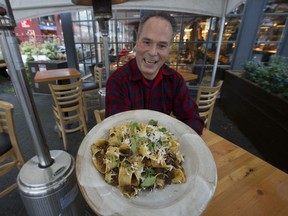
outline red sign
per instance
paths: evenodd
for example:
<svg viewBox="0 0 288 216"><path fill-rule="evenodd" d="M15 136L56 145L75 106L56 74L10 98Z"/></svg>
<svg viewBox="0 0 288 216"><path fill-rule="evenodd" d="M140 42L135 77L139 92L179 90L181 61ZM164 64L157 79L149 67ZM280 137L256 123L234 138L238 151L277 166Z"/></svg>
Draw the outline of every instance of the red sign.
<svg viewBox="0 0 288 216"><path fill-rule="evenodd" d="M31 28L31 20L23 20L25 21L21 21L21 27L24 28Z"/></svg>

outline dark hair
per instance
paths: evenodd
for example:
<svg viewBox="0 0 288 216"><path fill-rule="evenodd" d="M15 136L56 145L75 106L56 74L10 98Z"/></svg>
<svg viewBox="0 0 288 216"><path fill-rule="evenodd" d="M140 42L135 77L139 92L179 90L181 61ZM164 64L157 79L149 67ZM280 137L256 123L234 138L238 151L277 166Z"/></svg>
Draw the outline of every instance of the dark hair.
<svg viewBox="0 0 288 216"><path fill-rule="evenodd" d="M165 12L161 12L157 11L158 12L152 12L142 17L139 24L137 36L139 37L142 32L143 27L146 21L153 17L158 17L168 21L171 24L173 33L172 37L172 39L176 31L177 26L174 17L169 14L170 13Z"/></svg>

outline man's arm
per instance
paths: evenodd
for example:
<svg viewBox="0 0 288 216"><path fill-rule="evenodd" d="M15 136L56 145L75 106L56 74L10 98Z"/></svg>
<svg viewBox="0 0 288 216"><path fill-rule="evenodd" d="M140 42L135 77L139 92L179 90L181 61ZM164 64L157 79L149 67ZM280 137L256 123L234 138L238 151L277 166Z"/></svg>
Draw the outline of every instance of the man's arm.
<svg viewBox="0 0 288 216"><path fill-rule="evenodd" d="M180 82L179 87L179 91L175 98L173 110L173 114L177 117L176 118L190 126L193 129L200 135L201 135L204 127L204 122L199 115L197 103L196 105L195 101L194 101L189 93L189 89L188 89L184 80L182 79Z"/></svg>
<svg viewBox="0 0 288 216"><path fill-rule="evenodd" d="M110 76L107 82L106 88L105 107L105 117L107 117L120 112L127 111L128 111L130 107L130 103L128 99L128 92L127 87L123 81L115 76Z"/></svg>

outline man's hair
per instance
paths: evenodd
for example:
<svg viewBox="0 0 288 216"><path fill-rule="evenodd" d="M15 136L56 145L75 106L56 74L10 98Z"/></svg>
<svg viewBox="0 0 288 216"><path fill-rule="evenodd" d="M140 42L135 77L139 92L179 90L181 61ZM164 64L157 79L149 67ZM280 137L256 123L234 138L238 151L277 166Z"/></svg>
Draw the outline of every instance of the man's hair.
<svg viewBox="0 0 288 216"><path fill-rule="evenodd" d="M137 36L139 37L141 35L143 27L147 20L148 20L153 17L158 17L168 21L171 24L173 33L172 38L172 40L176 31L177 25L175 20L173 16L166 12L162 12L156 11L158 12L152 12L142 17L139 24Z"/></svg>

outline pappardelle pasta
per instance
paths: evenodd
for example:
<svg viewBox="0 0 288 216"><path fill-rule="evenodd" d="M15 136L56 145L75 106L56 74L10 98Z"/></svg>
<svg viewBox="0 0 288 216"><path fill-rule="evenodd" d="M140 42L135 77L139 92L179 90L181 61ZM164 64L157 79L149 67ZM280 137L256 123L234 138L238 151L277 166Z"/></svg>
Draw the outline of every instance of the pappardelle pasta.
<svg viewBox="0 0 288 216"><path fill-rule="evenodd" d="M105 181L110 184L118 187L121 193L128 197L133 197L137 195L139 191L157 188L162 189L169 184L176 184L186 182L186 177L184 169L182 166L184 159L183 155L179 152L179 143L173 138L171 133L166 128L158 125L158 121L150 120L148 124L137 122L129 122L118 125L110 129L108 139L100 139L95 141L91 147L92 159L93 163L98 171L103 174Z"/></svg>

